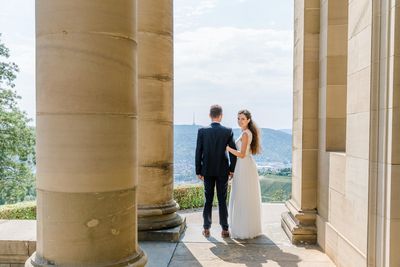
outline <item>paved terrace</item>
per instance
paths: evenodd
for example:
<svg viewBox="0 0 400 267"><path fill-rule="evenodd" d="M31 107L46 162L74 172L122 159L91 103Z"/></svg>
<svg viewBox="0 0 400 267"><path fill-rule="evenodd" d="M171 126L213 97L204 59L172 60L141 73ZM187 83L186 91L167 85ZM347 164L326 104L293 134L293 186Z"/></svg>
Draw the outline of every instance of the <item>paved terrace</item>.
<svg viewBox="0 0 400 267"><path fill-rule="evenodd" d="M332 261L316 246L295 246L291 244L280 226L280 215L285 209L284 204L263 204L263 230L264 234L260 237L252 240L243 240L221 239L220 234L220 228L218 224L218 212L214 210L212 222L216 222L211 230L211 237L207 239L202 236L202 219L201 210L181 211L187 220L187 230L179 243L155 242L140 242L140 246L145 250L149 258L147 266L152 267L189 267L206 266L214 267L237 266L260 267L264 266L295 267L335 267ZM22 267L24 261L35 249L35 221L0 221L0 267Z"/></svg>
<svg viewBox="0 0 400 267"><path fill-rule="evenodd" d="M329 258L316 246L295 246L290 243L280 225L280 216L282 212L286 211L284 204L267 204L263 203L263 235L258 238L251 240L243 240L223 239L219 236L221 230L218 224L218 212L214 209L213 216L213 226L211 230L211 237L207 239L201 234L202 230L202 214L201 209L188 212L182 211L180 213L186 216L187 224L187 228L183 237L179 243L140 242L141 247L145 250L149 257L149 262L147 266L156 267L178 267L189 266L187 267L208 266L213 267L238 266L259 267L263 266L296 267L333 267L335 266Z"/></svg>

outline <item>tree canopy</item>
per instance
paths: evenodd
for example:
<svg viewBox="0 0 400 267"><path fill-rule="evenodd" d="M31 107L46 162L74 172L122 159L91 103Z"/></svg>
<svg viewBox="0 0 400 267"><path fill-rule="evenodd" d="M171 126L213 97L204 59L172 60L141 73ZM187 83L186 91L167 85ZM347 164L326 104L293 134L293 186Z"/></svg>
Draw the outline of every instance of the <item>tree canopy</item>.
<svg viewBox="0 0 400 267"><path fill-rule="evenodd" d="M18 99L20 99L15 90L15 80L19 71L18 66L14 63L8 61L10 55L10 51L2 42L0 33L0 204L14 203L34 198L35 192L34 179L35 156L35 132L33 127L29 125L31 121L25 112L18 107Z"/></svg>

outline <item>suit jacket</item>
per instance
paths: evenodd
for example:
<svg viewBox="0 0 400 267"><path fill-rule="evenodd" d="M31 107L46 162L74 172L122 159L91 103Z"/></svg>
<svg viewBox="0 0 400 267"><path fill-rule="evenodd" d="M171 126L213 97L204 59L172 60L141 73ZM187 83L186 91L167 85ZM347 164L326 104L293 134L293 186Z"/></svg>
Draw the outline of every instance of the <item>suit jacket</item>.
<svg viewBox="0 0 400 267"><path fill-rule="evenodd" d="M235 143L233 139L233 133L232 129L224 127L218 123L213 123L208 127L198 129L196 152L195 159L196 171L196 175L208 176L227 177L230 172L234 172L237 158L230 153L226 152L226 146L228 145L233 148L236 149ZM228 155L229 153L229 160L228 161Z"/></svg>

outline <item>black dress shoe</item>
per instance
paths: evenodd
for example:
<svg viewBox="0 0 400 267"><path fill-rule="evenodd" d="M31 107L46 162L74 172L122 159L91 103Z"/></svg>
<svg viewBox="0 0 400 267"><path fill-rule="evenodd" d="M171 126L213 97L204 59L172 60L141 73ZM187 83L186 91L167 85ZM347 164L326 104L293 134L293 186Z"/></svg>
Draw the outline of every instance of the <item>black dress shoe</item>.
<svg viewBox="0 0 400 267"><path fill-rule="evenodd" d="M208 229L204 229L202 233L204 237L205 236L206 238L210 237L210 230Z"/></svg>
<svg viewBox="0 0 400 267"><path fill-rule="evenodd" d="M228 230L222 230L221 235L222 238L229 238L230 236L230 234Z"/></svg>

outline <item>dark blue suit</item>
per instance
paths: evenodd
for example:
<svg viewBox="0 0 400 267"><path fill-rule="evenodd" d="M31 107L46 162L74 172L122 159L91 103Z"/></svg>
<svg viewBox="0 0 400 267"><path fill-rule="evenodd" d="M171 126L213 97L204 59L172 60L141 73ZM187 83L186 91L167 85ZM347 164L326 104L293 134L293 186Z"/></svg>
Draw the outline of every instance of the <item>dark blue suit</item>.
<svg viewBox="0 0 400 267"><path fill-rule="evenodd" d="M214 188L217 187L217 193L219 208L220 224L224 230L228 230L228 212L226 203L229 172L234 172L236 161L236 157L230 153L226 153L226 146L228 145L233 148L236 148L233 138L233 130L214 122L208 127L202 128L198 130L197 142L195 159L196 167L196 175L200 175L204 176L205 204L203 213L204 223L203 227L206 229L210 228L211 224L212 204L214 196Z"/></svg>

